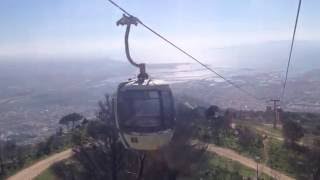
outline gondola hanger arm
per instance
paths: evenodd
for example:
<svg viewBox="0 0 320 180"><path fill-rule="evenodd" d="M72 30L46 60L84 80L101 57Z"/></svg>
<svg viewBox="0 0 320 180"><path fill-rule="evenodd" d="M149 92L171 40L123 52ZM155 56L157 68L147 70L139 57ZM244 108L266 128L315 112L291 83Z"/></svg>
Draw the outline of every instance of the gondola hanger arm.
<svg viewBox="0 0 320 180"><path fill-rule="evenodd" d="M124 14L123 13L123 17L119 20L116 22L117 26L122 25L126 25L125 40L125 48L126 56L129 62L134 66L139 68L140 72L138 76L138 80L141 82L142 82L146 79L148 79L148 75L146 72L146 68L144 63L136 63L132 58L130 54L129 43L129 36L131 24L137 26L139 22L139 19L133 16L128 16Z"/></svg>

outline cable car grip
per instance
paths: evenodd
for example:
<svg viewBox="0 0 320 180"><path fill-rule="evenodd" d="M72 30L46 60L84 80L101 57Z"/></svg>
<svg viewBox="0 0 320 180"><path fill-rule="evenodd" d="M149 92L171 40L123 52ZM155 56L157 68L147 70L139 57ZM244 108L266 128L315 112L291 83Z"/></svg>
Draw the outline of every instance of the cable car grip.
<svg viewBox="0 0 320 180"><path fill-rule="evenodd" d="M143 63L137 64L131 57L129 47L129 38L130 28L132 24L136 26L137 26L140 21L139 20L139 19L133 16L128 16L124 14L123 13L123 17L119 20L116 22L117 26L122 25L126 25L125 40L125 46L126 56L129 62L134 66L139 68L140 72L138 76L138 81L139 83L143 83L145 79L148 79L148 75L146 72L146 65Z"/></svg>

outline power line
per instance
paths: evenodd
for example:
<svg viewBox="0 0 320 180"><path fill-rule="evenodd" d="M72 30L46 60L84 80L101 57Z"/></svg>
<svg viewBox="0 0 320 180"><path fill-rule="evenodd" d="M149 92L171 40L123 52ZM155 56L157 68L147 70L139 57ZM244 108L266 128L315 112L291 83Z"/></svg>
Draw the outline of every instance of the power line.
<svg viewBox="0 0 320 180"><path fill-rule="evenodd" d="M294 28L292 39L291 43L289 56L287 65L286 72L285 80L283 85L282 92L280 99L283 100L285 93L286 86L287 82L288 76L291 60L293 48L295 40L296 31L299 18L301 5L302 1L303 0L299 0L299 2L296 16Z"/></svg>
<svg viewBox="0 0 320 180"><path fill-rule="evenodd" d="M140 24L147 29L160 38L166 42L171 45L182 53L198 63L205 68L215 74L234 87L239 90L248 95L248 96L260 101L264 99L259 98L253 94L245 90L238 85L227 79L217 72L205 64L200 61L196 58L184 50L179 47L169 40L163 36L158 33L154 30L142 22L141 20L137 19L139 23ZM129 16L133 16L132 15L120 6L113 1L112 0L108 0L109 2L115 6L125 14Z"/></svg>

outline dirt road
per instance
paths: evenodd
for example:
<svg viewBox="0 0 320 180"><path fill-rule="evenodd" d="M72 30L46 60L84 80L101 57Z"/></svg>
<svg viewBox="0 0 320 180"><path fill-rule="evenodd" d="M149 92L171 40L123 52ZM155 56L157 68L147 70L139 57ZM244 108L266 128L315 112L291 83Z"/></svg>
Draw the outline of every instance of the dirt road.
<svg viewBox="0 0 320 180"><path fill-rule="evenodd" d="M54 154L47 158L38 162L31 166L27 168L8 178L7 180L31 180L39 175L45 170L55 163L68 158L72 156L73 155L73 151L70 149L69 149L62 152L55 154Z"/></svg>
<svg viewBox="0 0 320 180"><path fill-rule="evenodd" d="M255 161L249 158L243 156L232 150L226 148L222 148L214 145L212 144L208 144L208 148L207 151L210 152L214 153L218 155L238 162L250 168L255 169L257 165ZM268 167L263 164L259 164L258 166L259 171L264 173L278 180L292 180L295 178L292 178L278 171L272 169Z"/></svg>
<svg viewBox="0 0 320 180"><path fill-rule="evenodd" d="M8 178L8 180L31 180L36 177L42 172L48 168L55 163L68 158L72 156L73 154L72 150L70 149L69 149L62 152L55 154L51 156L46 159L42 160L31 166L27 168ZM214 145L215 144L208 144L208 148L207 151L224 157L238 162L250 168L255 169L256 169L256 165L257 165L255 161L249 158L243 156L232 150L226 148L222 148ZM264 173L279 180L292 180L294 179L278 171L272 169L268 167L263 164L259 164L258 167L259 167L259 171Z"/></svg>

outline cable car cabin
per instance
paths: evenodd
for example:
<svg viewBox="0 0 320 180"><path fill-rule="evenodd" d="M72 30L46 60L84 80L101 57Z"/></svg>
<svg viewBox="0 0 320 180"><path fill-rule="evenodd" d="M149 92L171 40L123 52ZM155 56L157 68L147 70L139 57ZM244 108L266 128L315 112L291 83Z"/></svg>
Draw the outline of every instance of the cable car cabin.
<svg viewBox="0 0 320 180"><path fill-rule="evenodd" d="M174 130L174 125L175 117L173 97L170 88L168 84L161 83L158 81L147 79L141 85L136 80L122 83L119 85L114 103L116 122L120 135L121 140L125 147L137 150L155 150L169 143L172 138Z"/></svg>

